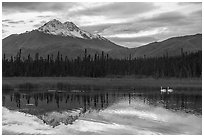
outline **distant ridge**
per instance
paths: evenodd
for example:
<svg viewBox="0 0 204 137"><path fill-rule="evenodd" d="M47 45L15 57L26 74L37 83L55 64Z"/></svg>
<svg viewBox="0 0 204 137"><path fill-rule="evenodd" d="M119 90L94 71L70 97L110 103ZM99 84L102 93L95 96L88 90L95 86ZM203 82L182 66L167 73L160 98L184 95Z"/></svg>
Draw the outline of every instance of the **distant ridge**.
<svg viewBox="0 0 204 137"><path fill-rule="evenodd" d="M131 58L140 57L157 57L166 55L171 56L176 56L181 54L181 48L183 52L194 52L202 50L202 34L189 35L177 37L173 37L160 42L154 42L140 47L134 48L127 48L120 46L101 36L97 34L92 34L81 29L72 22L68 21L61 23L59 20L53 19L41 26L37 29L20 34L13 34L7 37L2 40L2 49L3 53L5 53L7 57L15 56L19 49L22 49L22 55L26 56L30 53L33 57L37 52L41 56L45 57L49 54L56 56L58 51L63 55L69 58L75 58L78 56L83 56L84 49L87 49L88 53L92 55L97 54L101 54L103 50L103 52L113 58L127 58L131 54Z"/></svg>
<svg viewBox="0 0 204 137"><path fill-rule="evenodd" d="M194 52L202 50L202 34L196 34L194 35L190 35L175 37L170 38L160 42L154 42L137 48L133 48L131 52L133 58L134 57L144 57L142 56L151 57L157 57L166 55L171 56L181 55L181 50L182 48L183 52Z"/></svg>

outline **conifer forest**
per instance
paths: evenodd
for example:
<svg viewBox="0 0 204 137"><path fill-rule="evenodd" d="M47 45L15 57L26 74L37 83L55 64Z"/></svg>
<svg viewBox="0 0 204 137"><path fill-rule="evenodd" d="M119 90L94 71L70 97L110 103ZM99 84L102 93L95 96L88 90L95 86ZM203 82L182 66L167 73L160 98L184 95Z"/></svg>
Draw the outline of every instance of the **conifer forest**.
<svg viewBox="0 0 204 137"><path fill-rule="evenodd" d="M25 76L26 77L42 77L46 76L51 77L63 77L67 76L88 77L105 77L111 75L129 75L155 77L155 78L166 77L190 78L195 77L201 77L202 69L202 52L200 51L192 53L183 52L183 49L181 49L181 55L172 57L169 57L168 54L161 57L145 57L132 58L130 54L129 57L122 59L116 59L110 58L108 54L103 53L91 56L85 48L84 52L84 56L73 59L69 59L67 56L63 57L63 55L58 52L57 56L54 57L53 54L49 55L45 58L41 57L37 52L34 58L30 56L30 54L26 57L22 57L21 48L16 55L9 58L8 59L4 53L3 58L3 63L2 61L3 69L3 77Z"/></svg>

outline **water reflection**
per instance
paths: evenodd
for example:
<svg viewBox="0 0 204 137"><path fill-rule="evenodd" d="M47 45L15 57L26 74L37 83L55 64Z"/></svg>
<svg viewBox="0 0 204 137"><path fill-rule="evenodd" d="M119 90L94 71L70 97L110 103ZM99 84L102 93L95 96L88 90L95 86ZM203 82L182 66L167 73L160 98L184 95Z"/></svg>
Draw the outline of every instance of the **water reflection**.
<svg viewBox="0 0 204 137"><path fill-rule="evenodd" d="M161 94L157 92L130 92L124 91L126 92L118 91L99 91L73 92L68 91L64 92L33 92L29 93L17 92L11 92L8 94L3 94L3 106L7 107L7 108L24 112L36 115L42 114L47 112L58 111L77 109L82 108L84 114L88 110L96 110L100 111L117 102L123 99L128 99L129 104L131 104L132 100L140 99L145 103L151 105L157 106L161 106L167 109L184 111L188 113L201 114L202 112L202 99L201 95L195 95L197 94L191 95L182 93L176 94Z"/></svg>
<svg viewBox="0 0 204 137"><path fill-rule="evenodd" d="M73 90L61 91L52 90L48 91L15 91L3 92L2 100L3 102L3 132L9 131L18 134L65 134L134 134L201 134L202 104L202 96L199 94L186 94L186 92L179 92L171 94L160 94L160 92L150 91L125 91L91 90L93 91L85 90Z"/></svg>

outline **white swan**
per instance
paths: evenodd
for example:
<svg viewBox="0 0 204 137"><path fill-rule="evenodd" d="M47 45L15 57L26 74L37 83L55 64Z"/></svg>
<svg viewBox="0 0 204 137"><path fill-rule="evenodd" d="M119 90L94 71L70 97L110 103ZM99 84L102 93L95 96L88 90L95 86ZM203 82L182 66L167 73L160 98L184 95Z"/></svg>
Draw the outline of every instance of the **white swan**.
<svg viewBox="0 0 204 137"><path fill-rule="evenodd" d="M168 92L170 93L173 92L173 89L170 89L168 86L167 91Z"/></svg>
<svg viewBox="0 0 204 137"><path fill-rule="evenodd" d="M26 106L34 106L34 104L26 104Z"/></svg>
<svg viewBox="0 0 204 137"><path fill-rule="evenodd" d="M161 87L161 91L160 89L161 93L165 93L167 90L166 89L162 89L162 85Z"/></svg>

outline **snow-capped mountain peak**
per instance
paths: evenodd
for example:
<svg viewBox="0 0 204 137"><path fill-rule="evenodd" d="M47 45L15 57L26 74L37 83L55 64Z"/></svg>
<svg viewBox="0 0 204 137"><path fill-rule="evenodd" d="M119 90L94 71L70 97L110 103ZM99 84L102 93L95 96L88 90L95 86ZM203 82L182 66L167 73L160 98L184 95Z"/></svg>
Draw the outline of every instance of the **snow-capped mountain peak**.
<svg viewBox="0 0 204 137"><path fill-rule="evenodd" d="M107 40L101 36L97 34L92 34L90 33L80 29L72 22L67 21L67 22L62 23L58 20L54 19L46 23L42 26L37 29L39 31L40 31L44 33L55 35L68 36L80 38L85 39L94 39Z"/></svg>
<svg viewBox="0 0 204 137"><path fill-rule="evenodd" d="M62 24L59 20L55 19L51 20L47 23L59 24Z"/></svg>
<svg viewBox="0 0 204 137"><path fill-rule="evenodd" d="M62 27L62 23L59 21L55 19L52 20L46 23L42 26L39 28L37 29L42 31L48 29L46 30L50 30L52 28L57 28L55 29Z"/></svg>
<svg viewBox="0 0 204 137"><path fill-rule="evenodd" d="M68 21L64 23L63 22L64 26L68 27L66 28L69 29L71 31L75 30L79 30L79 28L72 22L68 22Z"/></svg>

